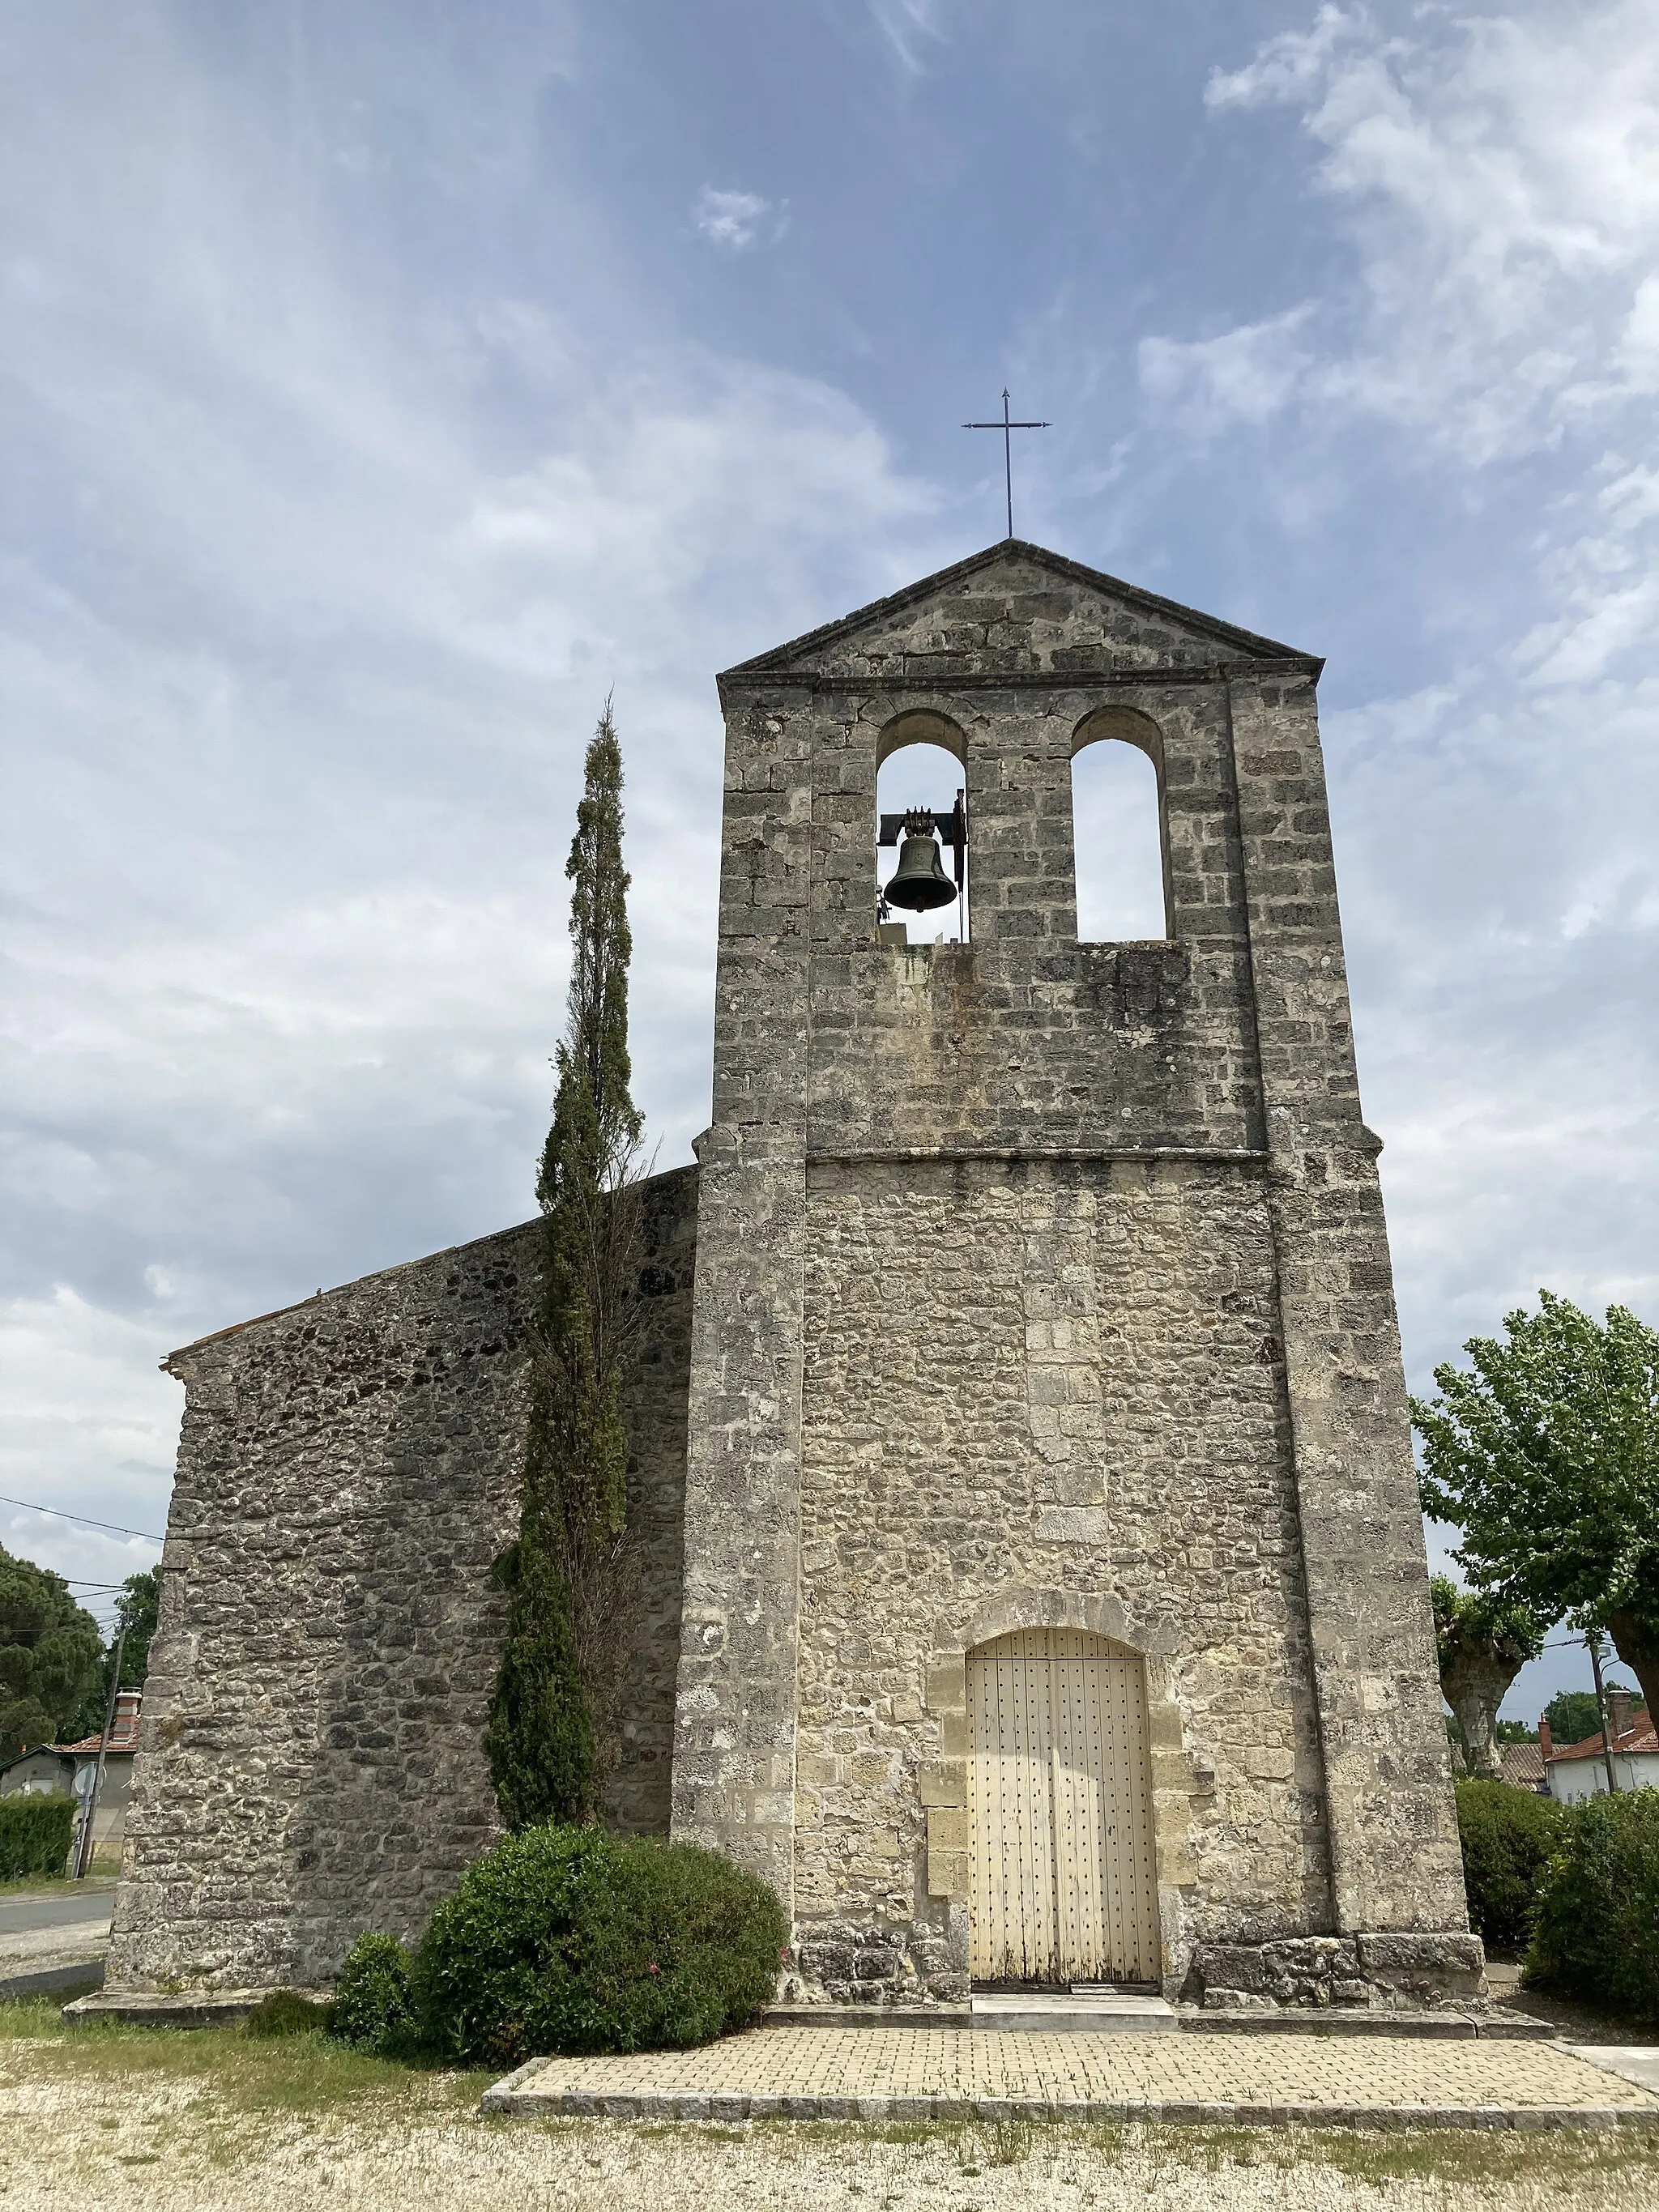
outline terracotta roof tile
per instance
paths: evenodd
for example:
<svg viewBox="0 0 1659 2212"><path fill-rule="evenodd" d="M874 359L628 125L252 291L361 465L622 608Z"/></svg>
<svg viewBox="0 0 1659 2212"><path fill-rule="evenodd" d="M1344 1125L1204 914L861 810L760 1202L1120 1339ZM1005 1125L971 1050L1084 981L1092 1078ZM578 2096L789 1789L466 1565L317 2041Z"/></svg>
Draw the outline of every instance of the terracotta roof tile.
<svg viewBox="0 0 1659 2212"><path fill-rule="evenodd" d="M135 1752L138 1737L142 1692L124 1691L118 1694L108 1746L110 1753ZM101 1731L73 1742L44 1747L61 1754L97 1753L101 1741Z"/></svg>
<svg viewBox="0 0 1659 2212"><path fill-rule="evenodd" d="M1504 1781L1521 1787L1535 1787L1541 1784L1545 1778L1542 1753L1536 1742L1502 1744L1497 1747L1499 1769Z"/></svg>
<svg viewBox="0 0 1659 2212"><path fill-rule="evenodd" d="M1659 1753L1659 1734L1644 1713L1631 1728L1613 1738L1613 1748L1615 1755ZM1603 1735L1600 1731L1577 1743L1554 1750L1550 1764L1559 1759L1596 1759L1604 1754Z"/></svg>

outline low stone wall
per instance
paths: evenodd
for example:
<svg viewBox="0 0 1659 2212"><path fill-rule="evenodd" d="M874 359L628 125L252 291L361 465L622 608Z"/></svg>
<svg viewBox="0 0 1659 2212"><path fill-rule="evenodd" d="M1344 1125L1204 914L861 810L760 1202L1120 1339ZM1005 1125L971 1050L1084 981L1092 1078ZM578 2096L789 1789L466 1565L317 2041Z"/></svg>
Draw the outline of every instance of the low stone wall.
<svg viewBox="0 0 1659 2212"><path fill-rule="evenodd" d="M1487 1996L1483 1944L1468 1933L1358 1933L1354 1935L1304 1936L1258 1944L1206 1945L1195 1951L1184 1996L1211 2009L1333 2008L1413 2010L1485 2003Z"/></svg>

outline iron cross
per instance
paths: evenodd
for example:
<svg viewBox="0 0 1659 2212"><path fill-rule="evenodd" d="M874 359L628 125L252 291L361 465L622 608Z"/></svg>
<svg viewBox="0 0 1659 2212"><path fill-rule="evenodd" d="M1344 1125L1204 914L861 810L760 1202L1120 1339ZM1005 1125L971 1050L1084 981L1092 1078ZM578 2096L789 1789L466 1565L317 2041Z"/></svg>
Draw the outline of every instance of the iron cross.
<svg viewBox="0 0 1659 2212"><path fill-rule="evenodd" d="M1001 431L1005 439L1005 475L1007 511L1007 538L1012 538L1011 433L1014 428L1037 429L1052 426L1047 421L1012 422L1009 418L1009 393L1006 386L1002 393L1004 413L1000 421L968 422L962 426L974 430L987 429Z"/></svg>

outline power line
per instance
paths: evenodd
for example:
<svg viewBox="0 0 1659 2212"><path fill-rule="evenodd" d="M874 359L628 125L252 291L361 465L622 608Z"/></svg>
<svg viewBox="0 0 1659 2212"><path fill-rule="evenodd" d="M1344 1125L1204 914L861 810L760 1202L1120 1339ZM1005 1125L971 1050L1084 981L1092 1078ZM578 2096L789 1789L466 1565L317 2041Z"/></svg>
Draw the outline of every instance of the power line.
<svg viewBox="0 0 1659 2212"><path fill-rule="evenodd" d="M27 1501L0 1496L0 1504L9 1504L27 1510L65 1520L76 1525L134 1536L155 1544L164 1543L165 1539L150 1532L140 1531L116 1524L108 1524L82 1516L65 1512Z"/></svg>

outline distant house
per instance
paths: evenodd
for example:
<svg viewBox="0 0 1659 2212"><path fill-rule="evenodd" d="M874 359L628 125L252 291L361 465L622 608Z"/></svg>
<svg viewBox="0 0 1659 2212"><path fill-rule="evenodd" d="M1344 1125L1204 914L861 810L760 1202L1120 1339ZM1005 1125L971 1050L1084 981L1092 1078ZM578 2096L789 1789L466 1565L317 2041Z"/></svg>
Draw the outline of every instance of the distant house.
<svg viewBox="0 0 1659 2212"><path fill-rule="evenodd" d="M9 1760L0 1764L0 1796L16 1795L66 1795L71 1793L75 1763L70 1753L51 1746L28 1747Z"/></svg>
<svg viewBox="0 0 1659 2212"><path fill-rule="evenodd" d="M0 1766L0 1796L18 1794L60 1794L75 1796L79 1803L76 1842L71 1847L71 1863L77 1850L81 1820L91 1795L100 1743L99 1735L69 1744L29 1747ZM95 1817L92 1856L94 1863L119 1861L138 1730L142 1692L131 1690L118 1692Z"/></svg>
<svg viewBox="0 0 1659 2212"><path fill-rule="evenodd" d="M1632 1717L1631 1693L1620 1688L1607 1693L1613 1778L1620 1792L1646 1787L1659 1788L1659 1739L1651 1718L1645 1710ZM1554 1747L1547 1721L1540 1721L1540 1748L1551 1795L1560 1803L1577 1803L1608 1790L1603 1733L1599 1731L1571 1747Z"/></svg>
<svg viewBox="0 0 1659 2212"><path fill-rule="evenodd" d="M1495 1747L1501 1778L1512 1785L1540 1794L1547 1793L1548 1786L1541 1747L1535 1741L1518 1743L1504 1743Z"/></svg>

